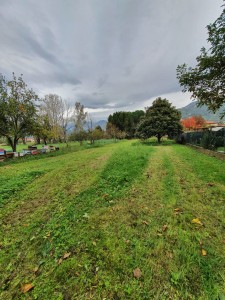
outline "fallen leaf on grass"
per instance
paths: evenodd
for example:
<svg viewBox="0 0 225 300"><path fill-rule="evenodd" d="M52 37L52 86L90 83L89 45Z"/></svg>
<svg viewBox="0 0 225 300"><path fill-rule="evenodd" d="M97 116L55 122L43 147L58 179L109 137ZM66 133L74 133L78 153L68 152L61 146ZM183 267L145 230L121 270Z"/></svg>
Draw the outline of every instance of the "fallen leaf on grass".
<svg viewBox="0 0 225 300"><path fill-rule="evenodd" d="M140 268L137 268L133 270L133 273L134 277L138 279L142 276L142 272L141 272Z"/></svg>
<svg viewBox="0 0 225 300"><path fill-rule="evenodd" d="M61 257L58 261L58 265L60 265L62 263L63 259Z"/></svg>
<svg viewBox="0 0 225 300"><path fill-rule="evenodd" d="M168 258L173 259L173 254L171 252L167 252L167 257L170 257Z"/></svg>
<svg viewBox="0 0 225 300"><path fill-rule="evenodd" d="M202 226L203 224L198 218L194 218L192 221L193 224L200 225Z"/></svg>
<svg viewBox="0 0 225 300"><path fill-rule="evenodd" d="M95 241L92 242L93 246L96 246L97 245Z"/></svg>
<svg viewBox="0 0 225 300"><path fill-rule="evenodd" d="M202 249L201 248L201 252L202 256L206 256L207 254L206 250Z"/></svg>
<svg viewBox="0 0 225 300"><path fill-rule="evenodd" d="M210 187L214 186L214 184L210 182L206 185L208 185Z"/></svg>
<svg viewBox="0 0 225 300"><path fill-rule="evenodd" d="M26 284L24 285L20 288L21 292L25 293L34 288L35 287L31 284Z"/></svg>
<svg viewBox="0 0 225 300"><path fill-rule="evenodd" d="M162 231L166 231L168 229L168 225L163 225L162 230Z"/></svg>
<svg viewBox="0 0 225 300"><path fill-rule="evenodd" d="M89 219L90 217L86 212L83 216L83 218Z"/></svg>
<svg viewBox="0 0 225 300"><path fill-rule="evenodd" d="M144 220L143 222L142 220L142 224L149 225L149 223L148 222Z"/></svg>
<svg viewBox="0 0 225 300"><path fill-rule="evenodd" d="M180 208L176 208L175 207L174 212L176 215L180 213L182 213L182 209Z"/></svg>
<svg viewBox="0 0 225 300"><path fill-rule="evenodd" d="M34 273L37 273L39 269L39 267L37 265L33 270Z"/></svg>
<svg viewBox="0 0 225 300"><path fill-rule="evenodd" d="M67 252L69 253L65 253L63 257L65 259L67 259L71 254L71 252Z"/></svg>
<svg viewBox="0 0 225 300"><path fill-rule="evenodd" d="M51 236L51 232L47 232L45 236L44 235L44 239L46 239L50 237Z"/></svg>

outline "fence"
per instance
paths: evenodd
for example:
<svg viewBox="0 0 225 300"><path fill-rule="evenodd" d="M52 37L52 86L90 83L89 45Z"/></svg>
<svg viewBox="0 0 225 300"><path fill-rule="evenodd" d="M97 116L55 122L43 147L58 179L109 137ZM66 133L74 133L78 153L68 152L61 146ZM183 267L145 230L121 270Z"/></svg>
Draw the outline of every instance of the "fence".
<svg viewBox="0 0 225 300"><path fill-rule="evenodd" d="M203 148L212 150L216 150L220 147L225 147L225 127L222 128L217 130L213 128L203 131L187 132L183 134L183 136L184 142L189 144L203 147Z"/></svg>

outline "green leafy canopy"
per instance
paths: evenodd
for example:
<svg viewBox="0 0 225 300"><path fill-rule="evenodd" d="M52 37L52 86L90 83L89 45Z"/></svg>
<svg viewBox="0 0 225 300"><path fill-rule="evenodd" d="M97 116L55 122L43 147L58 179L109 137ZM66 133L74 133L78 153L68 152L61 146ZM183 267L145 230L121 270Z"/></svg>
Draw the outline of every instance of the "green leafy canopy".
<svg viewBox="0 0 225 300"><path fill-rule="evenodd" d="M209 110L216 112L225 102L225 9L223 9L222 13L218 19L214 23L207 26L208 32L208 37L207 41L210 43L211 47L207 50L204 48L201 49L200 55L196 58L197 64L195 68L189 67L185 64L179 65L177 68L177 77L181 86L183 87L183 92L187 91L192 93L193 98L197 99L199 106L207 105ZM221 116L222 118L225 114L225 110Z"/></svg>
<svg viewBox="0 0 225 300"><path fill-rule="evenodd" d="M6 137L13 150L16 151L16 146L19 139L23 137L27 134L31 134L33 130L35 125L36 113L37 108L35 102L38 98L32 89L28 89L27 85L23 80L22 75L17 78L13 72L12 76L12 80L6 80L6 78L0 74L0 136Z"/></svg>
<svg viewBox="0 0 225 300"><path fill-rule="evenodd" d="M181 115L179 111L174 107L172 105L167 99L163 99L159 97L153 103L151 107L147 108L145 118L144 116L137 128L136 134L138 138L145 139L154 136L156 136L159 142L164 135L168 135L170 138L180 133L182 128L180 121Z"/></svg>

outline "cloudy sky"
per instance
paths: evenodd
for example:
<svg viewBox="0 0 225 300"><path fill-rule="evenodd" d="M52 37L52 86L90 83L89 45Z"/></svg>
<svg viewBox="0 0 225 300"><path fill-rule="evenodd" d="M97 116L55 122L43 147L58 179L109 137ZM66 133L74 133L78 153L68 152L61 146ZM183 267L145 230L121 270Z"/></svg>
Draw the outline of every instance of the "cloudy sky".
<svg viewBox="0 0 225 300"><path fill-rule="evenodd" d="M190 102L190 95L182 93L176 78L176 66L185 62L193 66L202 46L207 46L207 34L206 25L215 21L222 11L223 0L38 0L0 0L0 73L10 78L13 71L17 75L24 74L24 80L41 96L50 93L58 94L68 101L79 101L87 107L94 119L106 119L109 114L115 111L142 109L150 105L155 98L159 96L167 97L176 107L182 107Z"/></svg>

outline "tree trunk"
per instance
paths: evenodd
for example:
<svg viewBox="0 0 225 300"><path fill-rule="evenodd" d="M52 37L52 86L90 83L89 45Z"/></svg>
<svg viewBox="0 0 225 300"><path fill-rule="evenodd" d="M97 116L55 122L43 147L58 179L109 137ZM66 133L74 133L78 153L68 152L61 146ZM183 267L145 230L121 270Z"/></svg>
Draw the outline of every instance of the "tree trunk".
<svg viewBox="0 0 225 300"><path fill-rule="evenodd" d="M158 143L161 143L161 136L159 135L157 135Z"/></svg>
<svg viewBox="0 0 225 300"><path fill-rule="evenodd" d="M10 137L6 137L9 145L10 145L12 149L13 151L13 142L11 138Z"/></svg>
<svg viewBox="0 0 225 300"><path fill-rule="evenodd" d="M18 138L16 137L14 137L13 144L13 152L17 152L16 151L18 140Z"/></svg>
<svg viewBox="0 0 225 300"><path fill-rule="evenodd" d="M16 152L16 150L18 139L15 137L13 140L11 137L7 137L7 140L12 149L13 152Z"/></svg>
<svg viewBox="0 0 225 300"><path fill-rule="evenodd" d="M40 144L41 142L40 137L36 137L36 144Z"/></svg>

